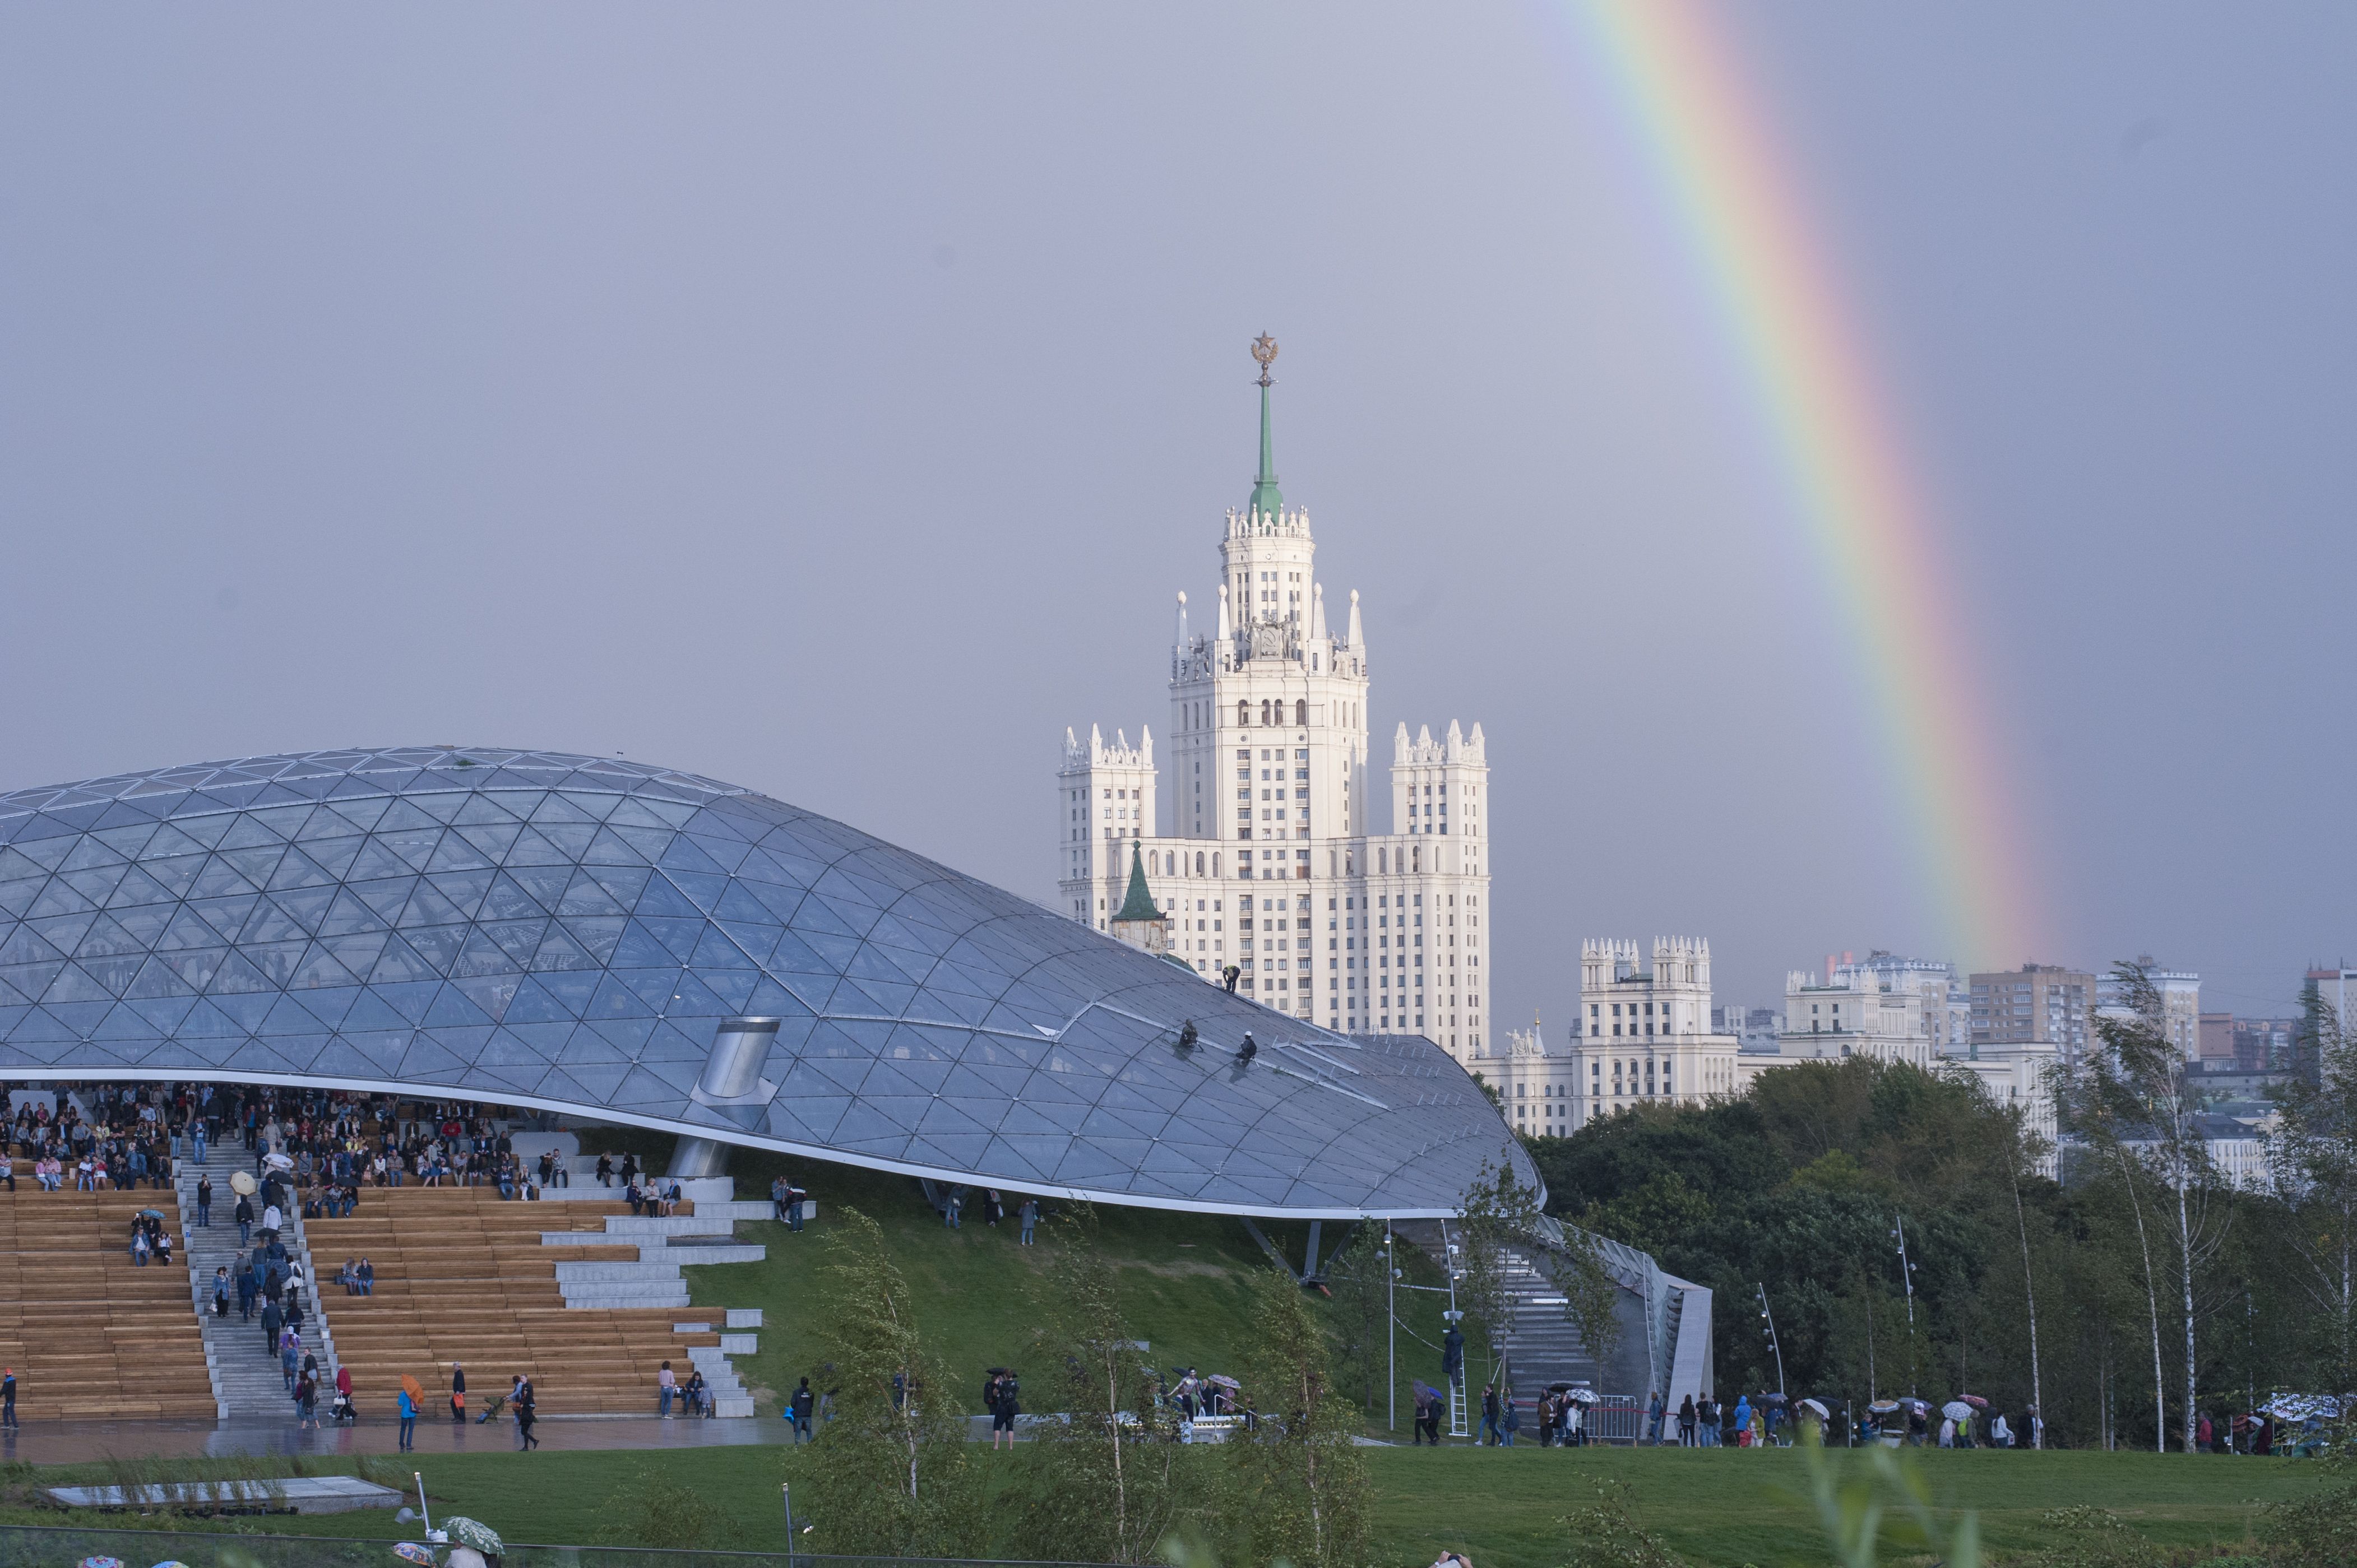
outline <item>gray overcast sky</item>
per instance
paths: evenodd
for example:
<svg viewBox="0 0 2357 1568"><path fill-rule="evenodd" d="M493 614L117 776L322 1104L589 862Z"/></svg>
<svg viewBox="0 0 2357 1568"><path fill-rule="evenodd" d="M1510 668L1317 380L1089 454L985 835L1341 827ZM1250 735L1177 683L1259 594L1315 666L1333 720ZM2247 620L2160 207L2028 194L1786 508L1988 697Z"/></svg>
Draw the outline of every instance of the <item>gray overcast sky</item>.
<svg viewBox="0 0 2357 1568"><path fill-rule="evenodd" d="M1720 328L1575 28L1548 5L152 7L16 4L0 22L0 787L268 750L445 740L619 752L730 779L836 816L1039 898L1053 890L1056 753L1065 725L1163 728L1171 592L1211 593L1222 510L1244 499L1254 456L1248 338L1281 338L1278 457L1288 498L1310 508L1329 589L1364 595L1380 760L1393 723L1483 722L1492 755L1500 1021L1568 1020L1581 935L1708 935L1724 1000L1762 1003L1829 949L1921 950L1936 938L1822 574L1803 553ZM1824 220L1864 338L1947 517L1957 596L2009 731L2055 948L2007 956L2095 964L2145 950L2204 973L2206 1004L2248 1013L2287 1004L2309 961L2353 957L2350 722L2357 11L2347 5L1788 5L1719 13Z"/></svg>

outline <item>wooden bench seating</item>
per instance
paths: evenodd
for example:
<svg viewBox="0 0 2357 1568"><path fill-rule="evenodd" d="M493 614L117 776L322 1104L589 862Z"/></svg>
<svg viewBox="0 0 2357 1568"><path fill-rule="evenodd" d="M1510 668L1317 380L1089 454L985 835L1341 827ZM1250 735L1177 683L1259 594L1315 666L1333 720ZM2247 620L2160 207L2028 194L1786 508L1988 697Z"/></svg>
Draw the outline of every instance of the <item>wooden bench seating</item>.
<svg viewBox="0 0 2357 1568"><path fill-rule="evenodd" d="M428 1390L427 1415L444 1416L451 1366L462 1362L468 1373L470 1415L506 1392L517 1372L532 1378L544 1414L651 1413L657 1409L657 1370L667 1359L683 1384L691 1371L688 1348L718 1344L718 1334L674 1334L673 1324L700 1318L694 1308L567 1310L556 1283L557 1263L635 1261L635 1245L541 1245L543 1231L603 1231L606 1216L628 1213L625 1203L503 1201L495 1187L406 1187L364 1191L360 1208L350 1218L306 1221L317 1282L339 1360L354 1373L356 1399L372 1414L390 1407L404 1373L417 1378ZM334 1282L346 1259L365 1257L375 1270L373 1294L349 1296Z"/></svg>
<svg viewBox="0 0 2357 1568"><path fill-rule="evenodd" d="M21 1418L28 1420L213 1417L215 1407L173 1193L151 1189L44 1193L30 1179L30 1162L18 1159L16 1192L0 1191L0 1363L16 1369ZM176 1247L173 1262L135 1266L126 1251L132 1218L148 1207L160 1209Z"/></svg>

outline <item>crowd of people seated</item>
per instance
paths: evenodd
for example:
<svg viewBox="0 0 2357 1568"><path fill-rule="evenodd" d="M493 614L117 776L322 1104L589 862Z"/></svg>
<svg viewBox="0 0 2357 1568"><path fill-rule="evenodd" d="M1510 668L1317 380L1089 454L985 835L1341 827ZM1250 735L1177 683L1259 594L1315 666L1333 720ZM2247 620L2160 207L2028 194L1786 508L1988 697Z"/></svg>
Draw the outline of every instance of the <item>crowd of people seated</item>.
<svg viewBox="0 0 2357 1568"><path fill-rule="evenodd" d="M503 1197L516 1198L533 1175L514 1151L503 1107L452 1102L401 1102L388 1095L309 1089L165 1082L63 1084L20 1091L0 1084L0 1155L27 1158L42 1191L167 1187L180 1159L208 1165L214 1151L236 1147L261 1174L272 1154L283 1155L296 1200L306 1218L348 1216L358 1206L362 1188L404 1186L497 1186ZM542 1186L565 1183L562 1163L544 1155L539 1173ZM14 1165L0 1158L0 1185L15 1188Z"/></svg>
<svg viewBox="0 0 2357 1568"><path fill-rule="evenodd" d="M99 1086L81 1098L90 1110L89 1120L64 1092L17 1095L0 1085L0 1155L28 1158L40 1190L91 1191L167 1187L174 1170L174 1127L155 1100L135 1095L127 1086ZM0 1183L15 1190L13 1164L0 1160Z"/></svg>

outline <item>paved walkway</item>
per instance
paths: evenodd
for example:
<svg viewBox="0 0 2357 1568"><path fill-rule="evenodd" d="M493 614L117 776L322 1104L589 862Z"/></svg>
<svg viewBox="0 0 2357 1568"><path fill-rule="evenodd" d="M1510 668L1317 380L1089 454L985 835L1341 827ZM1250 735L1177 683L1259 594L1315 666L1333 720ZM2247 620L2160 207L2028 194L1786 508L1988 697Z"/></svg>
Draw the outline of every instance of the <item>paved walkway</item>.
<svg viewBox="0 0 2357 1568"><path fill-rule="evenodd" d="M0 1460L43 1464L80 1463L115 1455L341 1455L397 1452L398 1423L372 1419L350 1426L302 1431L288 1423L215 1423L197 1421L27 1423L18 1431L0 1433ZM778 1418L543 1418L535 1427L541 1451L683 1448L791 1442L788 1423ZM422 1454L504 1452L517 1446L513 1423L503 1418L487 1424L420 1419L415 1431L415 1451Z"/></svg>

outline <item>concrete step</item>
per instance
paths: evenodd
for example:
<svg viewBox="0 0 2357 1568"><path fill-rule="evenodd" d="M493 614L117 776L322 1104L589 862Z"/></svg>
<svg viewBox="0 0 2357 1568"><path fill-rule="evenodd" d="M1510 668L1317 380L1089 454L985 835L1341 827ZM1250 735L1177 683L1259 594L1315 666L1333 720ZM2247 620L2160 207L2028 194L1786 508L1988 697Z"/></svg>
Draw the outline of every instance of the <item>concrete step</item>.
<svg viewBox="0 0 2357 1568"><path fill-rule="evenodd" d="M568 1309L591 1309L682 1308L690 1305L686 1287L683 1282L668 1288L652 1284L634 1287L610 1284L560 1285L560 1290Z"/></svg>

